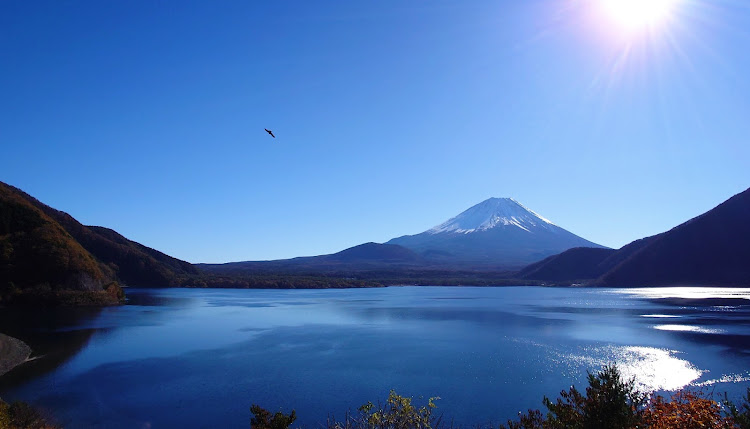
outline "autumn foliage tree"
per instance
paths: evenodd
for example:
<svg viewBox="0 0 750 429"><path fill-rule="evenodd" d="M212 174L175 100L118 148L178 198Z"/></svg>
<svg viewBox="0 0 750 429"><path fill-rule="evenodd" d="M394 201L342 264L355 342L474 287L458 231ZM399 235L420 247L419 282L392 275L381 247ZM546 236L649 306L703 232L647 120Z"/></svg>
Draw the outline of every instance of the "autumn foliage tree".
<svg viewBox="0 0 750 429"><path fill-rule="evenodd" d="M722 411L719 404L715 401L707 398L698 392L687 390L676 392L671 396L671 400L666 400L663 396L659 395L652 398L643 414L643 423L645 427L656 429L699 429L703 428L724 429L736 428L733 419L722 416Z"/></svg>
<svg viewBox="0 0 750 429"><path fill-rule="evenodd" d="M616 366L609 365L595 374L589 374L588 379L589 384L584 395L573 386L567 391L562 391L559 397L553 401L545 397L543 402L547 410L546 414L539 410L532 410L519 414L518 420L508 422L500 428L519 429L639 429L643 428L662 429L750 429L750 388L741 404L736 405L724 397L725 409L717 402L698 391L685 390L675 393L668 399L660 395L655 396L647 401L645 395L637 391L634 385L634 380L623 380Z"/></svg>

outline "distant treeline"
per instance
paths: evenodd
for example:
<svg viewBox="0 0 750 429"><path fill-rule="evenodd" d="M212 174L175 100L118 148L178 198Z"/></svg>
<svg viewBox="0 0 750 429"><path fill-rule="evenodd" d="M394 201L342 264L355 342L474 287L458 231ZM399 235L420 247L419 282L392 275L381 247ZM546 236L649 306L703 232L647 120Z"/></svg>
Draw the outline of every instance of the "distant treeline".
<svg viewBox="0 0 750 429"><path fill-rule="evenodd" d="M551 283L534 280L513 278L508 272L494 272L451 270L416 270L412 269L390 270L340 270L324 272L311 270L308 272L296 270L282 270L255 272L237 272L219 273L205 272L198 276L187 276L172 283L180 287L216 287L239 288L329 288L394 286L407 285L432 286L493 286L546 285Z"/></svg>
<svg viewBox="0 0 750 429"><path fill-rule="evenodd" d="M204 274L202 275L176 278L172 285L179 287L194 288L240 288L279 289L311 289L380 287L384 284L374 281L352 278L320 276L288 275L282 274L240 275L242 276Z"/></svg>
<svg viewBox="0 0 750 429"><path fill-rule="evenodd" d="M282 289L364 288L371 287L398 286L493 286L546 285L550 282L542 282L533 280L509 278L506 273L458 271L414 271L410 270L396 271L360 271L350 272L346 271L323 273L311 272L307 273L291 272L238 273L226 274L204 273L197 276L174 277L169 286L204 288L257 288Z"/></svg>

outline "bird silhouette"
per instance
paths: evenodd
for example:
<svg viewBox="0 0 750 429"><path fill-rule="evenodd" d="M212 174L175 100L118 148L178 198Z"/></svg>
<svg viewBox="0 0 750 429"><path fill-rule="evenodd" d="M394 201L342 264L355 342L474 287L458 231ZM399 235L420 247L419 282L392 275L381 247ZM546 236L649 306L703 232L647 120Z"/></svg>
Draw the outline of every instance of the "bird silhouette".
<svg viewBox="0 0 750 429"><path fill-rule="evenodd" d="M264 128L264 130L274 138L275 138L275 136L272 131Z"/></svg>

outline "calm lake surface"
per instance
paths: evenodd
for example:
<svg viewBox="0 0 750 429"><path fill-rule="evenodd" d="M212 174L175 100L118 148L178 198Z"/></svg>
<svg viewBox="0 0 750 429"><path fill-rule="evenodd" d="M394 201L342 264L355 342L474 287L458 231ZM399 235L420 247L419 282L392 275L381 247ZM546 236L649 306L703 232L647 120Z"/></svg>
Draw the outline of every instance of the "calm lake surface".
<svg viewBox="0 0 750 429"><path fill-rule="evenodd" d="M406 396L440 396L437 411L459 424L498 423L514 417L520 409L540 408L543 395L554 397L572 384L584 388L587 370L595 371L607 362L617 362L626 374L635 376L644 390L673 390L689 385L737 397L750 385L750 289L666 288L613 290L527 287L480 288L472 287L393 287L374 289L320 290L128 289L129 305L104 309L64 310L34 314L4 310L0 317L0 331L25 339L42 357L0 378L0 396L7 400L25 400L50 410L66 428L125 428L206 427L249 428L250 405L255 402L273 411L296 409L299 423L309 428L319 427L330 413L340 418L366 401L384 400L391 388Z"/></svg>

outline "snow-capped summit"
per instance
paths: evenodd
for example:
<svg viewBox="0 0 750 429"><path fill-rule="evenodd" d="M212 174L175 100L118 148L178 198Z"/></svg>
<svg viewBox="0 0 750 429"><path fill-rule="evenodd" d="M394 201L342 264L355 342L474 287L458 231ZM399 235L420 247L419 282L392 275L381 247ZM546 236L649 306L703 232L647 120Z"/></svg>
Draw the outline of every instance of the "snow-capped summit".
<svg viewBox="0 0 750 429"><path fill-rule="evenodd" d="M530 210L511 198L491 198L472 207L453 218L427 231L428 233L433 234L448 232L469 234L478 231L483 231L500 226L513 226L529 232L536 227L547 228L555 224Z"/></svg>
<svg viewBox="0 0 750 429"><path fill-rule="evenodd" d="M474 206L443 223L419 234L402 236L389 241L386 243L400 245L416 252L423 257L442 264L458 262L471 265L481 265L511 268L523 266L574 247L603 247L567 231L510 198L491 198Z"/></svg>

